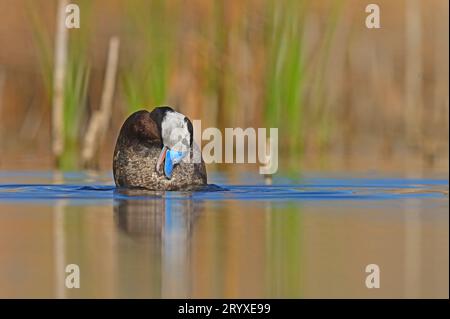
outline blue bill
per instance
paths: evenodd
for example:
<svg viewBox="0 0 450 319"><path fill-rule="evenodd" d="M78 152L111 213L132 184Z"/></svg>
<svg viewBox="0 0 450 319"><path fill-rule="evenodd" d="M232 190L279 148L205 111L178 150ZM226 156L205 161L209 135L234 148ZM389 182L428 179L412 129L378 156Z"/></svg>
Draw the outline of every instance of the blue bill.
<svg viewBox="0 0 450 319"><path fill-rule="evenodd" d="M187 152L175 151L168 149L166 152L165 160L164 169L165 176L169 179L171 179L174 165L178 164L183 159Z"/></svg>

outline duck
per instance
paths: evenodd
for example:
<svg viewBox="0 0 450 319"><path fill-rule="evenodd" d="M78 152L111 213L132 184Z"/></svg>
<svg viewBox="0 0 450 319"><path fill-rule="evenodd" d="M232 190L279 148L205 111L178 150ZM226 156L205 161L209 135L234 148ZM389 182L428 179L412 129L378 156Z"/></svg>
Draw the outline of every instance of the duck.
<svg viewBox="0 0 450 319"><path fill-rule="evenodd" d="M207 173L200 149L193 139L193 126L191 120L183 114L176 111L171 106L161 106L155 108L150 112L144 109L135 112L128 117L123 124L118 134L113 156L113 175L116 186L120 188L141 188L156 191L189 191L207 185Z"/></svg>

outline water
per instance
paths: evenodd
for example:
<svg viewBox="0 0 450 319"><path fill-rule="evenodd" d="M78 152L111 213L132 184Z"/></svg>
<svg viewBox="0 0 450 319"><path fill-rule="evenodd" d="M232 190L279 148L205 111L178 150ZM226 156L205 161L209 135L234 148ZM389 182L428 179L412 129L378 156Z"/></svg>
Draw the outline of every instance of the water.
<svg viewBox="0 0 450 319"><path fill-rule="evenodd" d="M191 297L263 297L309 298L314 297L448 297L449 242L448 179L418 179L336 176L332 178L323 176L309 176L299 179L276 177L273 186L264 186L261 177L252 175L230 176L216 174L209 177L215 185L198 192L157 192L116 190L109 173L0 172L0 297L96 297L154 298ZM380 269L380 289L368 289L365 284L367 274L364 270L368 264L377 264ZM71 263L80 267L80 289L65 288L66 268Z"/></svg>

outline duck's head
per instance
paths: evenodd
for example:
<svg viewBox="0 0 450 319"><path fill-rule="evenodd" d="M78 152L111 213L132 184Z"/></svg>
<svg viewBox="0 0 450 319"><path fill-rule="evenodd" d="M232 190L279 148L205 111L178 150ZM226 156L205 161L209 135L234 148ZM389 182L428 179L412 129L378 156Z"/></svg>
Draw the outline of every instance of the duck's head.
<svg viewBox="0 0 450 319"><path fill-rule="evenodd" d="M157 162L156 170L159 171L164 162L164 171L166 178L170 179L172 176L173 166L181 162L189 153L193 142L193 126L191 122L187 117L167 106L155 108L150 114L151 118L156 125L161 139L162 149Z"/></svg>
<svg viewBox="0 0 450 319"><path fill-rule="evenodd" d="M125 139L130 143L145 144L154 146L161 145L162 149L158 158L156 170L159 171L164 162L164 173L167 179L171 179L174 166L182 161L190 152L193 141L193 127L191 122L187 117L167 106L155 108L151 113L145 110L138 111L132 114L125 122L121 130L120 136Z"/></svg>
<svg viewBox="0 0 450 319"><path fill-rule="evenodd" d="M157 124L151 117L149 112L145 110L141 110L136 112L129 116L123 125L120 132L119 136L123 139L129 143L150 144L152 145L161 143L161 137L160 130Z"/></svg>

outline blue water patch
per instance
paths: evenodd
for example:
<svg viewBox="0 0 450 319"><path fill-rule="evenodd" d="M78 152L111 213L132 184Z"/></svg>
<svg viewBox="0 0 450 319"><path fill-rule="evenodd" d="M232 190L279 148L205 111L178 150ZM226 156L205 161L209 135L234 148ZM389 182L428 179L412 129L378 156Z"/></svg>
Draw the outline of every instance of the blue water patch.
<svg viewBox="0 0 450 319"><path fill-rule="evenodd" d="M303 179L299 182L285 177L275 178L273 185L263 185L261 177L257 175L252 178L246 177L243 184L226 184L227 177L218 173L210 179L222 182L216 185L210 185L199 190L190 192L155 192L143 190L126 190L116 189L112 183L110 173L106 173L97 175L88 173L66 173L57 175L57 180L63 182L53 184L55 173L0 173L0 202L49 203L63 200L72 205L111 205L114 200L137 200L156 199L160 198L182 200L213 201L271 201L275 202L349 200L369 201L413 199L448 198L448 180L442 179L412 179L390 178L318 178L310 177ZM50 183L23 183L27 178L31 181L47 181ZM20 183L1 183L5 180L12 181L20 181Z"/></svg>

